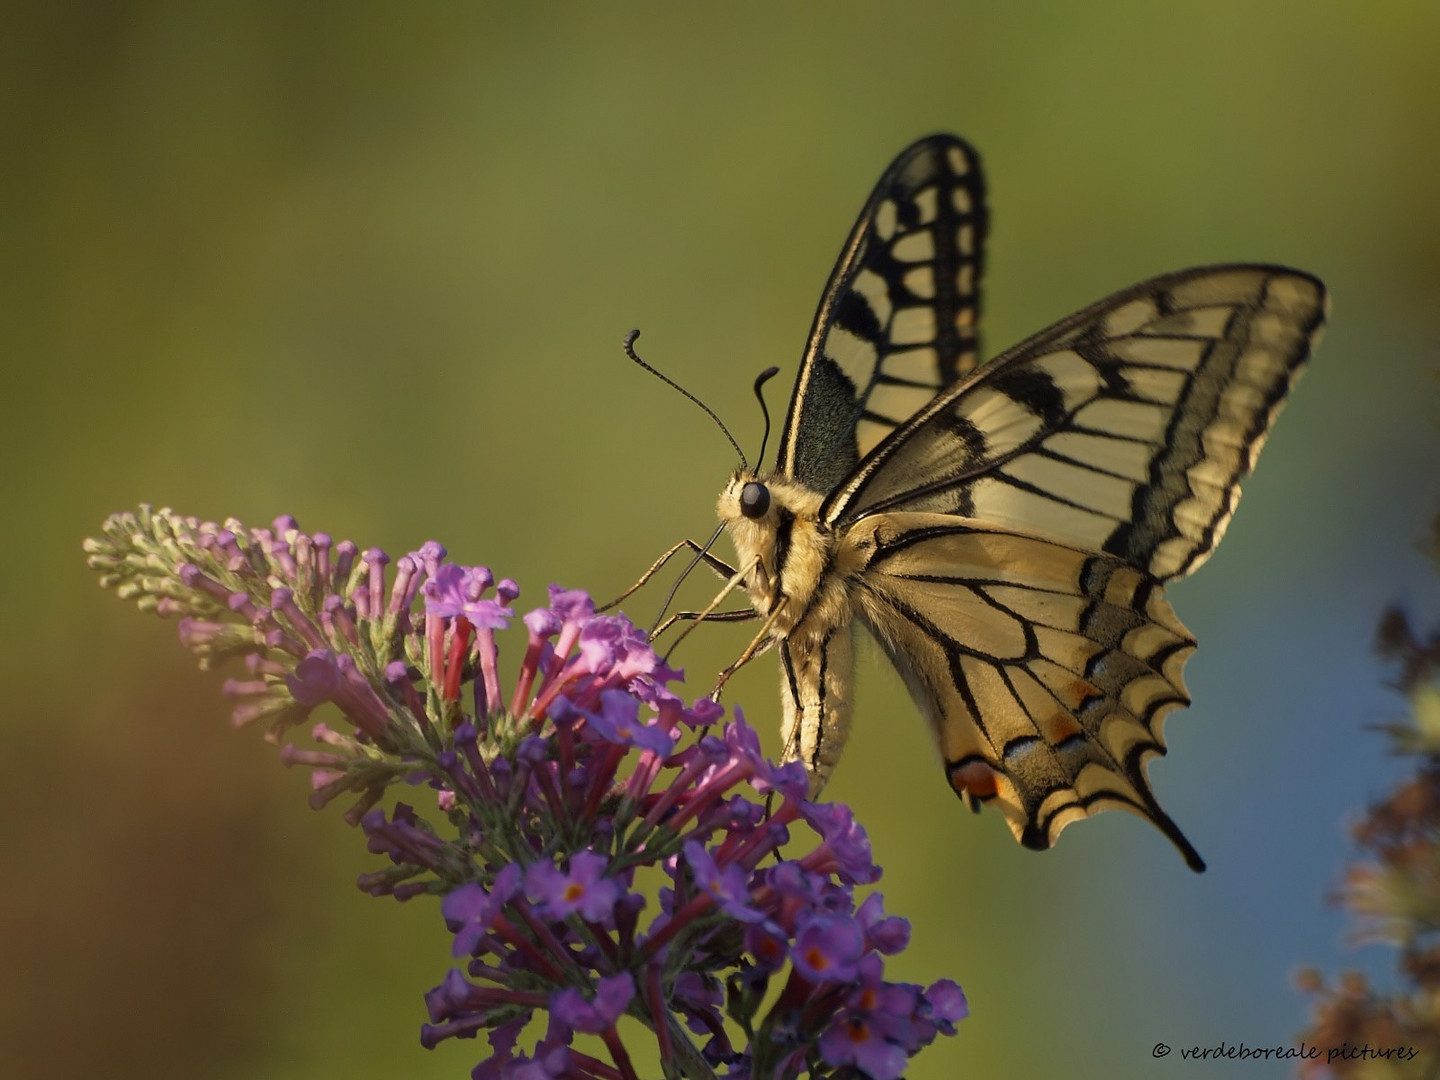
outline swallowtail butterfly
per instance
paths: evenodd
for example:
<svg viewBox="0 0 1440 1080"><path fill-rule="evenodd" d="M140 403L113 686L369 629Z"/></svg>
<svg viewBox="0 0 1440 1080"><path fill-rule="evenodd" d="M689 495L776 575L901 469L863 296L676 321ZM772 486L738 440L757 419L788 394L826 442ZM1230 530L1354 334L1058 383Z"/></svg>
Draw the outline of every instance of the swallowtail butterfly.
<svg viewBox="0 0 1440 1080"><path fill-rule="evenodd" d="M976 337L988 212L978 155L958 137L939 135L916 142L889 165L859 216L824 291L800 366L773 472L739 468L720 495L718 511L740 554L736 576L765 625L743 659L773 646L779 654L786 757L803 762L818 793L842 755L852 716L852 635L857 622L869 629L900 673L933 732L951 787L973 808L995 804L1023 845L1047 849L1066 825L1109 808L1127 808L1153 821L1197 871L1205 864L1151 792L1146 763L1164 752L1162 721L1188 699L1181 671L1196 644L1163 595L1163 586L1198 569L1221 539L1263 442L1325 322L1326 291L1316 277L1283 266L1234 264L1184 270L1147 280L1079 311L981 365Z"/></svg>

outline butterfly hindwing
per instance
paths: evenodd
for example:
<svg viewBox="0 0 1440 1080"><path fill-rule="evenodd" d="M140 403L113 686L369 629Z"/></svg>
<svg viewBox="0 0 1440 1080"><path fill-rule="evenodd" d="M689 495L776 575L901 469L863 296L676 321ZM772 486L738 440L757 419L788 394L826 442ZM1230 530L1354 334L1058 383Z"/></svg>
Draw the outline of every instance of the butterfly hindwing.
<svg viewBox="0 0 1440 1080"><path fill-rule="evenodd" d="M1182 669L1195 644L1152 578L1116 558L950 515L901 513L872 515L852 528L850 538L870 554L864 572L857 577L856 609L895 665L933 729L951 785L972 804L998 803L1017 838L1030 847L1047 849L1066 824L1114 806L1129 809L1150 819L1169 836L1196 870L1204 863L1155 800L1146 775L1147 760L1164 752L1162 725L1167 712L1188 703Z"/></svg>
<svg viewBox="0 0 1440 1080"><path fill-rule="evenodd" d="M836 527L876 512L913 511L948 513L1034 533L1112 555L1162 581L1186 575L1204 561L1221 537L1239 498L1239 481L1250 472L1268 431L1318 334L1325 312L1324 286L1308 275L1278 267L1236 265L1194 269L1157 278L1102 301L1024 342L935 400L883 443L828 499L821 518Z"/></svg>
<svg viewBox="0 0 1440 1080"><path fill-rule="evenodd" d="M917 142L900 155L881 178L854 227L822 297L803 358L780 446L778 471L824 494L840 484L877 443L943 390L976 366L979 287L987 219L979 158L967 144L952 136L935 136Z"/></svg>

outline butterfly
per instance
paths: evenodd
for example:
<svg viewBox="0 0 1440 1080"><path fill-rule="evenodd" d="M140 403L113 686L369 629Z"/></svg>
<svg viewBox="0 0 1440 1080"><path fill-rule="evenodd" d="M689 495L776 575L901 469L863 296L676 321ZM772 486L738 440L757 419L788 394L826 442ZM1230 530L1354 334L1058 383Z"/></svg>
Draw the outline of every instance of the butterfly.
<svg viewBox="0 0 1440 1080"><path fill-rule="evenodd" d="M864 625L897 669L933 733L951 788L974 810L994 804L1022 845L1045 850L1070 823L1114 807L1136 812L1160 828L1197 872L1205 863L1153 795L1146 765L1166 751L1161 728L1169 712L1190 702L1181 671L1196 644L1163 595L1163 586L1198 569L1220 541L1271 426L1320 333L1327 310L1326 288L1310 274L1276 265L1217 265L1164 274L1100 300L980 365L977 327L988 215L978 155L960 138L938 134L910 145L884 172L852 230L822 296L795 383L773 472L737 468L719 497L718 513L739 554L736 570L707 555L706 562L744 588L763 627L739 662L773 647L779 653L785 759L802 761L816 795L837 765L852 722L854 627Z"/></svg>

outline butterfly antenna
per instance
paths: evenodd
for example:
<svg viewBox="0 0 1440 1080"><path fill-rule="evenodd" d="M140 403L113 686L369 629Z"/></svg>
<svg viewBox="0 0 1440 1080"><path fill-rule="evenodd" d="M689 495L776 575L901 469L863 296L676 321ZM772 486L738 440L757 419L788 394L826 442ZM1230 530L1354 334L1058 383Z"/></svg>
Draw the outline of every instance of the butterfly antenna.
<svg viewBox="0 0 1440 1080"><path fill-rule="evenodd" d="M635 329L628 333L624 342L624 351L631 360L679 392L698 406L715 422L737 452L743 466L748 470L749 465L737 441L715 412L696 396L640 358L634 349L633 345L640 335L640 329Z"/></svg>
<svg viewBox="0 0 1440 1080"><path fill-rule="evenodd" d="M763 467L766 447L771 429L771 419L766 402L763 395L763 386L771 379L779 373L779 367L772 366L761 372L756 378L753 389L761 408L764 419L764 432L756 464L757 469Z"/></svg>

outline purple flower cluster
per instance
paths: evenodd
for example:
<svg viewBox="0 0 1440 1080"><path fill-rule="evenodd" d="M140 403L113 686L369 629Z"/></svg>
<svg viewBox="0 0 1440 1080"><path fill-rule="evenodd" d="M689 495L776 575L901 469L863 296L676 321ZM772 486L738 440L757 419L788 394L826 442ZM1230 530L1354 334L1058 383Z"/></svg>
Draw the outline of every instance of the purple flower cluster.
<svg viewBox="0 0 1440 1080"><path fill-rule="evenodd" d="M623 1015L652 1031L667 1077L866 1075L881 1080L900 1076L910 1056L967 1015L963 993L946 979L927 988L884 980L883 959L908 945L909 923L885 914L878 892L858 903L853 890L879 878L864 831L844 805L810 803L803 767L768 762L753 730L706 698L688 707L667 685L679 679L624 616L599 614L586 593L551 587L548 603L523 616L527 637L514 681L502 686L497 632L508 629L519 589L482 568L455 566L433 542L397 560L387 585L385 553L303 533L289 517L264 530L206 523L143 507L139 515L115 515L87 548L104 584L160 613L181 615L181 638L204 663L243 656L250 678L228 682L238 724L266 719L276 739L323 702L335 704L352 730L313 727L317 749L281 748L284 761L313 768L314 806L349 792L357 797L347 813L390 866L361 877L362 890L401 899L436 893L463 966L428 993L424 1045L487 1031L491 1052L471 1074L478 1078L635 1077L618 1025ZM428 785L435 793L433 809L377 805L394 782ZM781 855L800 823L817 839L802 856ZM543 1037L521 1049L536 1012L549 1014Z"/></svg>

